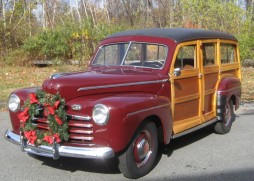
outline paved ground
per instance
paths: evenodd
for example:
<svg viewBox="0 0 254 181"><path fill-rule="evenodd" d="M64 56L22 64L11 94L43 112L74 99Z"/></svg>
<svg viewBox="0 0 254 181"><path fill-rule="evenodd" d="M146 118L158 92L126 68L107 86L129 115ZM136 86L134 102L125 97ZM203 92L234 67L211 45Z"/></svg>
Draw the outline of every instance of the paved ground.
<svg viewBox="0 0 254 181"><path fill-rule="evenodd" d="M237 113L238 117L235 122L230 133L226 135L220 135L214 134L210 128L207 128L174 140L167 146L160 148L160 153L158 157L156 166L151 172L139 180L146 180L150 181L159 180L170 180L187 181L191 180L238 181L254 181L254 104L245 104ZM10 125L8 114L5 112L0 114L0 180L6 180L10 181L19 180L34 180L38 181L43 180L52 180L56 181L61 180L69 180L74 181L83 180L106 180L110 181L117 180L129 180L122 176L118 169L116 160L94 160L82 159L62 158L56 161L48 158L33 157L21 152L19 147L8 142L3 138L4 132Z"/></svg>

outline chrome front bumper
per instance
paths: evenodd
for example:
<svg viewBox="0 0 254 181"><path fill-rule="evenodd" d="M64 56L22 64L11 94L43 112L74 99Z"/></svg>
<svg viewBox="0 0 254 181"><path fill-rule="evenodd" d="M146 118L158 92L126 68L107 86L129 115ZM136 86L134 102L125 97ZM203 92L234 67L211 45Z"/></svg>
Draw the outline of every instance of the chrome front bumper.
<svg viewBox="0 0 254 181"><path fill-rule="evenodd" d="M21 150L31 154L33 154L46 157L52 157L53 159L57 159L61 156L67 157L84 158L111 158L115 156L113 149L109 147L81 147L65 146L61 146L58 144L54 144L51 146L46 146L42 145L37 147L33 145L29 144L26 144L20 135L16 134L9 130L8 129L5 133L5 138L9 141L20 146L21 146Z"/></svg>

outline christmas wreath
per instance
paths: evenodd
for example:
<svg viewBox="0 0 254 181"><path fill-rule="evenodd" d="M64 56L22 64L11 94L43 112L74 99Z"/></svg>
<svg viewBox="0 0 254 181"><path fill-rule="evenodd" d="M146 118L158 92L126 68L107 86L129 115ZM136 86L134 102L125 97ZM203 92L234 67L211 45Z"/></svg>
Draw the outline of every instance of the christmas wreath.
<svg viewBox="0 0 254 181"><path fill-rule="evenodd" d="M69 137L68 131L68 127L67 116L64 108L65 104L65 100L61 97L59 93L55 94L56 95L49 94L42 90L37 90L36 93L30 93L29 98L25 101L24 106L24 111L19 114L18 117L20 121L20 131L24 133L24 137L28 142L28 143L32 144L36 146L43 145L52 145L54 142L59 143L63 141L67 141ZM40 119L45 119L41 121L47 120L48 128L47 130L39 130L33 122L34 119L37 119L37 122L40 122Z"/></svg>

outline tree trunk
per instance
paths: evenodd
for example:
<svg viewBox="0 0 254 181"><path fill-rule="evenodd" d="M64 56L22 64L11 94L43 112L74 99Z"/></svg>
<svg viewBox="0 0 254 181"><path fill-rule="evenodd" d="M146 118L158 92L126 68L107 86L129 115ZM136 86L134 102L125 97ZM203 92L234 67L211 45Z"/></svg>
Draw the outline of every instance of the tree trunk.
<svg viewBox="0 0 254 181"><path fill-rule="evenodd" d="M57 5L55 0L54 3L53 7L52 20L52 30L55 25L55 20Z"/></svg>
<svg viewBox="0 0 254 181"><path fill-rule="evenodd" d="M77 4L76 10L78 15L78 20L80 24L81 27L81 16L79 11L78 0L76 0L76 4Z"/></svg>
<svg viewBox="0 0 254 181"><path fill-rule="evenodd" d="M13 23L12 22L12 20L15 10L16 4L16 0L14 0L13 3L13 5L11 15L9 20L9 24Z"/></svg>
<svg viewBox="0 0 254 181"><path fill-rule="evenodd" d="M3 42L3 49L4 53L5 53L7 49L6 42L6 12L5 8L6 4L4 1L5 0L1 0L2 10L3 24L3 38L2 36Z"/></svg>
<svg viewBox="0 0 254 181"><path fill-rule="evenodd" d="M89 16L88 16L86 4L84 1L85 0L82 0L82 5L83 5L86 17L87 20Z"/></svg>
<svg viewBox="0 0 254 181"><path fill-rule="evenodd" d="M29 18L28 16L29 26L29 37L33 36L32 35L32 30L31 17L31 3L29 0L28 4L29 2L28 7L28 14Z"/></svg>
<svg viewBox="0 0 254 181"><path fill-rule="evenodd" d="M93 25L96 26L96 24L94 14L91 6L90 3L88 4L90 12L92 17Z"/></svg>
<svg viewBox="0 0 254 181"><path fill-rule="evenodd" d="M107 0L104 0L105 8L107 18L109 25L111 23L110 20L108 8L109 8L109 4Z"/></svg>
<svg viewBox="0 0 254 181"><path fill-rule="evenodd" d="M42 0L42 18L43 30L45 30L47 26L46 20L45 9L45 0Z"/></svg>
<svg viewBox="0 0 254 181"><path fill-rule="evenodd" d="M122 0L123 5L126 13L129 19L131 27L132 26L134 26L134 22L132 13L130 5L130 1L128 1L128 5L124 0Z"/></svg>

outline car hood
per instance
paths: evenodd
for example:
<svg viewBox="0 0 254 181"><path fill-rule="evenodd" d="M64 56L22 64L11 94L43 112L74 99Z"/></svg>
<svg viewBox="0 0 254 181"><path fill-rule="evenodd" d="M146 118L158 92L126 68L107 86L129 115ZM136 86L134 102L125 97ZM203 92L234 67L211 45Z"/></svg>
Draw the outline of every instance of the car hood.
<svg viewBox="0 0 254 181"><path fill-rule="evenodd" d="M93 70L85 72L66 73L56 74L52 75L52 76L43 82L42 89L45 91L52 94L60 93L63 98L67 101L73 98L86 95L107 93L124 92L134 92L132 91L141 92L156 92L160 91L163 85L168 79L168 77L151 71L147 71L132 69L134 70L114 69L105 69L103 70Z"/></svg>

